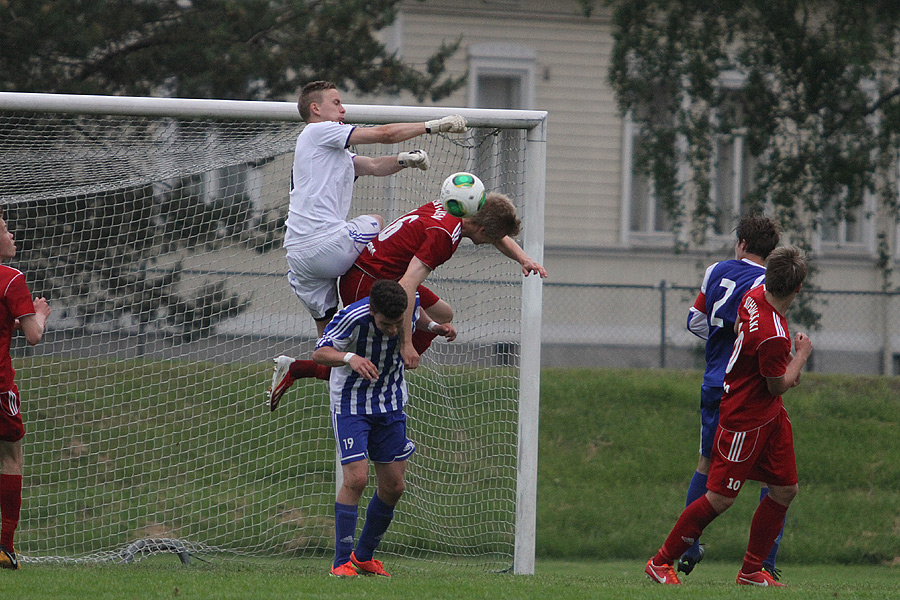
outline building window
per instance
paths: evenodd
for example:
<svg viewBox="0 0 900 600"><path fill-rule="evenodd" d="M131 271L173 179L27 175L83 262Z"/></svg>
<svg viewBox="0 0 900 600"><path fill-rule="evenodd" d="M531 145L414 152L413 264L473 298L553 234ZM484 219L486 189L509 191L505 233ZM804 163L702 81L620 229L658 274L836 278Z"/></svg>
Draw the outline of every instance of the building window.
<svg viewBox="0 0 900 600"><path fill-rule="evenodd" d="M623 164L622 172L623 176L622 187L627 227L623 236L625 240L650 241L647 236L662 238L670 242L673 229L673 221L663 204L655 195L652 181L648 174L637 166L635 159L637 149L643 143L641 129L632 119L630 114L626 116L624 127Z"/></svg>
<svg viewBox="0 0 900 600"><path fill-rule="evenodd" d="M752 187L756 159L746 151L744 136L739 134L730 136L721 135L717 136L714 148L714 162L712 178L712 234L718 236L730 236L742 212L742 207Z"/></svg>
<svg viewBox="0 0 900 600"><path fill-rule="evenodd" d="M535 87L536 53L533 49L519 45L503 44L473 44L468 48L469 76L468 102L470 107L500 109L532 109L534 105ZM521 193L522 178L520 173L524 159L523 133L518 130L479 130L474 130L472 144L474 149L470 156L470 169L481 177L488 188L516 197Z"/></svg>
<svg viewBox="0 0 900 600"><path fill-rule="evenodd" d="M835 207L830 207L821 215L819 233L822 249L829 250L849 249L854 250L861 250L871 247L868 237L870 238L871 220L866 217L873 202L868 194L863 204L848 210L839 210Z"/></svg>

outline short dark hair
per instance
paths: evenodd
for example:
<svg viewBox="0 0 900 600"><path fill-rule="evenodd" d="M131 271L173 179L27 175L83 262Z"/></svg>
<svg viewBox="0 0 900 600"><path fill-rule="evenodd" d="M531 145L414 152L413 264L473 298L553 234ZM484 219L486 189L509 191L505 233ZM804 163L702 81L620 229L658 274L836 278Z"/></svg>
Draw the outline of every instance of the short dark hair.
<svg viewBox="0 0 900 600"><path fill-rule="evenodd" d="M373 313L378 313L389 319L396 319L402 316L407 307L408 303L407 295L404 289L397 281L389 280L378 280L373 283L370 291L369 298L370 307Z"/></svg>
<svg viewBox="0 0 900 600"><path fill-rule="evenodd" d="M746 252L766 259L771 252L775 249L780 240L780 231L778 225L770 218L760 215L745 215L739 222L735 230L738 242L744 241L747 245Z"/></svg>
<svg viewBox="0 0 900 600"><path fill-rule="evenodd" d="M311 115L310 105L314 102L318 103L322 102L322 93L327 90L336 89L335 83L320 80L307 83L301 90L298 102L298 110L300 115L303 120L308 122Z"/></svg>
<svg viewBox="0 0 900 600"><path fill-rule="evenodd" d="M498 241L507 235L513 237L519 234L521 222L517 217L514 205L506 195L496 192L488 192L485 197L484 205L474 216L469 219L472 223L480 227L484 227L485 236L492 241Z"/></svg>
<svg viewBox="0 0 900 600"><path fill-rule="evenodd" d="M766 263L765 287L768 292L777 297L784 298L797 291L807 275L808 269L807 257L804 251L794 246L784 246L775 249L770 253Z"/></svg>

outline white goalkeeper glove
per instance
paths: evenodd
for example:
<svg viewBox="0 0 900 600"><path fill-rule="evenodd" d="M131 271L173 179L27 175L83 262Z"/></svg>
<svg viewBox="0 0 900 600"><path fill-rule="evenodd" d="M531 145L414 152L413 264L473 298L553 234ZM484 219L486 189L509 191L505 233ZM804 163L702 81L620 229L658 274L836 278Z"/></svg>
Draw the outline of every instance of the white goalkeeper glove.
<svg viewBox="0 0 900 600"><path fill-rule="evenodd" d="M425 122L426 133L462 133L467 131L466 123L466 119L459 115L453 115Z"/></svg>
<svg viewBox="0 0 900 600"><path fill-rule="evenodd" d="M424 170L428 170L430 166L430 160L427 153L423 150L417 149L411 151L399 153L397 159L400 166L405 168L410 167L415 167Z"/></svg>

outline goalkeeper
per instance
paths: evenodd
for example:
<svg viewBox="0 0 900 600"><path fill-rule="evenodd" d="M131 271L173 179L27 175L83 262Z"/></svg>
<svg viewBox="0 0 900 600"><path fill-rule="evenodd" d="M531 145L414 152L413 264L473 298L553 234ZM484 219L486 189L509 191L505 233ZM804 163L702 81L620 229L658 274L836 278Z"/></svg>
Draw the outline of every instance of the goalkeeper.
<svg viewBox="0 0 900 600"><path fill-rule="evenodd" d="M332 423L342 467L343 480L335 502L336 551L331 576L351 577L359 574L389 576L380 561L374 558L374 552L393 519L394 509L404 491L406 462L415 450L415 445L406 436L406 415L403 408L408 396L400 350L400 333L407 310L407 294L398 282L380 279L372 285L370 295L342 309L327 326L313 354L315 363L331 367L330 388ZM370 459L375 464L376 490L368 504L364 525L354 548L358 516L358 505L368 481ZM449 337L456 335L451 325L437 325L420 310L416 299L412 322L415 327Z"/></svg>
<svg viewBox="0 0 900 600"><path fill-rule="evenodd" d="M319 337L338 308L336 279L349 269L365 245L379 233L383 224L381 216L366 215L347 221L356 177L363 175L389 176L407 167L429 169L429 158L422 149L374 158L357 155L347 149L354 144L399 143L426 133L460 133L466 131L466 119L456 115L422 123L399 123L360 128L343 123L345 112L338 90L332 82L316 81L304 86L299 97L298 110L306 125L297 140L291 176L290 200L284 245L287 252L289 284L315 320Z"/></svg>

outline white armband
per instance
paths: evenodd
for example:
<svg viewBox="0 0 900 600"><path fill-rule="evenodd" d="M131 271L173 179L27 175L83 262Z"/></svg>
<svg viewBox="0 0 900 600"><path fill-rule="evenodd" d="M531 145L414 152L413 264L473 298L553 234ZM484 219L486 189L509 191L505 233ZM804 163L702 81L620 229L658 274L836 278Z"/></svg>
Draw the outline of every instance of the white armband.
<svg viewBox="0 0 900 600"><path fill-rule="evenodd" d="M434 332L436 328L440 327L440 324L434 321L431 321L427 326L427 330L431 332Z"/></svg>
<svg viewBox="0 0 900 600"><path fill-rule="evenodd" d="M343 357L343 359L342 359L344 363L349 365L352 358L352 357L356 356L356 354L352 352L347 352Z"/></svg>

